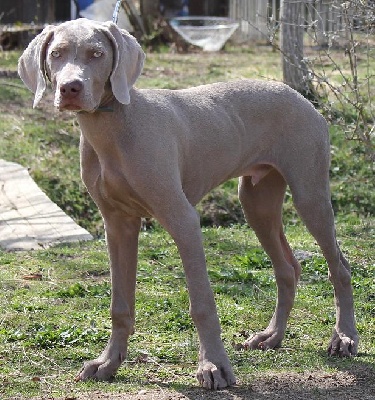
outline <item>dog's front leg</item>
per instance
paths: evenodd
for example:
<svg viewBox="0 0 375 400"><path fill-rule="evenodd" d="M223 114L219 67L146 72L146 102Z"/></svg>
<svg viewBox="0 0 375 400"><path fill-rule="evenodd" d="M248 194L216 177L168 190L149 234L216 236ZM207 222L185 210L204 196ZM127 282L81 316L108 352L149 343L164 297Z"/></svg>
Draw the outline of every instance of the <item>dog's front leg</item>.
<svg viewBox="0 0 375 400"><path fill-rule="evenodd" d="M107 215L103 214L106 230L106 236L110 259L111 267L112 295L111 307L112 327L112 332L108 343L101 355L97 358L84 364L83 368L78 375L77 380L85 380L90 378L102 380L107 380L113 376L126 357L128 336L132 334L134 329L135 291L137 258L138 246L138 238L141 222L141 218L126 218L122 215L115 213Z"/></svg>
<svg viewBox="0 0 375 400"><path fill-rule="evenodd" d="M197 379L202 386L208 389L219 389L235 384L235 378L226 352L221 339L221 331L214 298L207 272L199 219L194 207L186 206L176 207L178 215L170 215L165 219L160 220L172 236L179 250L184 267L190 299L190 313L197 329L200 343L199 362L197 373Z"/></svg>

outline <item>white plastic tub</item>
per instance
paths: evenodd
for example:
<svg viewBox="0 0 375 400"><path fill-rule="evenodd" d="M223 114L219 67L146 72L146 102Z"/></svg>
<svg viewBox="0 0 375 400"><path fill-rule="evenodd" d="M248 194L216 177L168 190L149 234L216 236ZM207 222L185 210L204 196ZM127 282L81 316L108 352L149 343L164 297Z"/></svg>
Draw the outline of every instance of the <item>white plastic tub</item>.
<svg viewBox="0 0 375 400"><path fill-rule="evenodd" d="M205 51L219 51L239 26L239 23L231 19L222 17L177 17L170 20L170 24L172 28L188 42L194 45L201 47Z"/></svg>

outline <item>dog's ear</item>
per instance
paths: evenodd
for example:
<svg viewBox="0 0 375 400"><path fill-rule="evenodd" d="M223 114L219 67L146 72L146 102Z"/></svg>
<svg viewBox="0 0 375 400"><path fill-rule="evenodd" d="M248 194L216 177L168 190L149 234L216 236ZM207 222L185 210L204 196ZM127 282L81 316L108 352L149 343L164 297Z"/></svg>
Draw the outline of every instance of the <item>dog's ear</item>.
<svg viewBox="0 0 375 400"><path fill-rule="evenodd" d="M130 90L141 73L142 72L145 55L137 40L125 30L118 28L113 22L107 22L104 24L108 30L107 34L113 44L114 54L113 68L110 79L113 94L118 101L123 104L130 104Z"/></svg>
<svg viewBox="0 0 375 400"><path fill-rule="evenodd" d="M18 63L18 71L19 75L27 87L35 94L33 106L35 108L42 98L47 86L46 81L45 63L46 53L46 49L53 34L54 26L50 25L44 28L42 32L35 37L30 43L21 56Z"/></svg>

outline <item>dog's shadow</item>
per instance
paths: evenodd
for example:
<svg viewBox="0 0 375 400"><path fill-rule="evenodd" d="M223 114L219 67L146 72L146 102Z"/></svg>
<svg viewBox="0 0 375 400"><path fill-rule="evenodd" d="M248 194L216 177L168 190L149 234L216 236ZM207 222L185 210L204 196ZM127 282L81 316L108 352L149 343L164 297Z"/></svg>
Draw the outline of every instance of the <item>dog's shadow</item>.
<svg viewBox="0 0 375 400"><path fill-rule="evenodd" d="M327 359L327 364L332 367L336 367L333 372L318 371L298 373L288 373L266 374L255 379L251 384L241 385L241 381L237 386L214 392L200 388L184 387L177 388L178 392L190 400L206 399L213 400L269 400L273 399L282 400L321 400L325 399L334 400L348 399L353 400L375 399L375 365L362 359L370 358L370 354L362 353L350 362L344 361L341 366L340 360L321 355Z"/></svg>
<svg viewBox="0 0 375 400"><path fill-rule="evenodd" d="M294 372L268 373L253 378L250 383L241 383L240 379L237 385L222 390L212 391L192 385L184 385L164 382L160 380L148 381L148 384L154 385L160 389L147 391L153 398L160 400L197 400L201 399L216 400L269 400L273 399L282 400L321 400L325 399L334 400L348 399L353 400L375 400L375 365L371 362L372 354L363 352L355 358L345 359L329 357L323 352L318 355L324 359L328 368L324 370L305 371L300 373ZM119 375L114 381L127 381L126 376ZM138 386L143 386L141 381ZM151 398L146 396L145 400Z"/></svg>

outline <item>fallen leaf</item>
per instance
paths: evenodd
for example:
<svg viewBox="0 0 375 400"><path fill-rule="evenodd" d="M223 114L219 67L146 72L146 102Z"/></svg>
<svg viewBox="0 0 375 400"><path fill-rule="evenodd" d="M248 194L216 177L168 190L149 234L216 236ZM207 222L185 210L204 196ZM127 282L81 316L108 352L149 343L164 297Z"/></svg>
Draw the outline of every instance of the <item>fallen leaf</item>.
<svg viewBox="0 0 375 400"><path fill-rule="evenodd" d="M42 274L36 273L35 274L31 274L23 276L23 279L28 280L42 280Z"/></svg>

